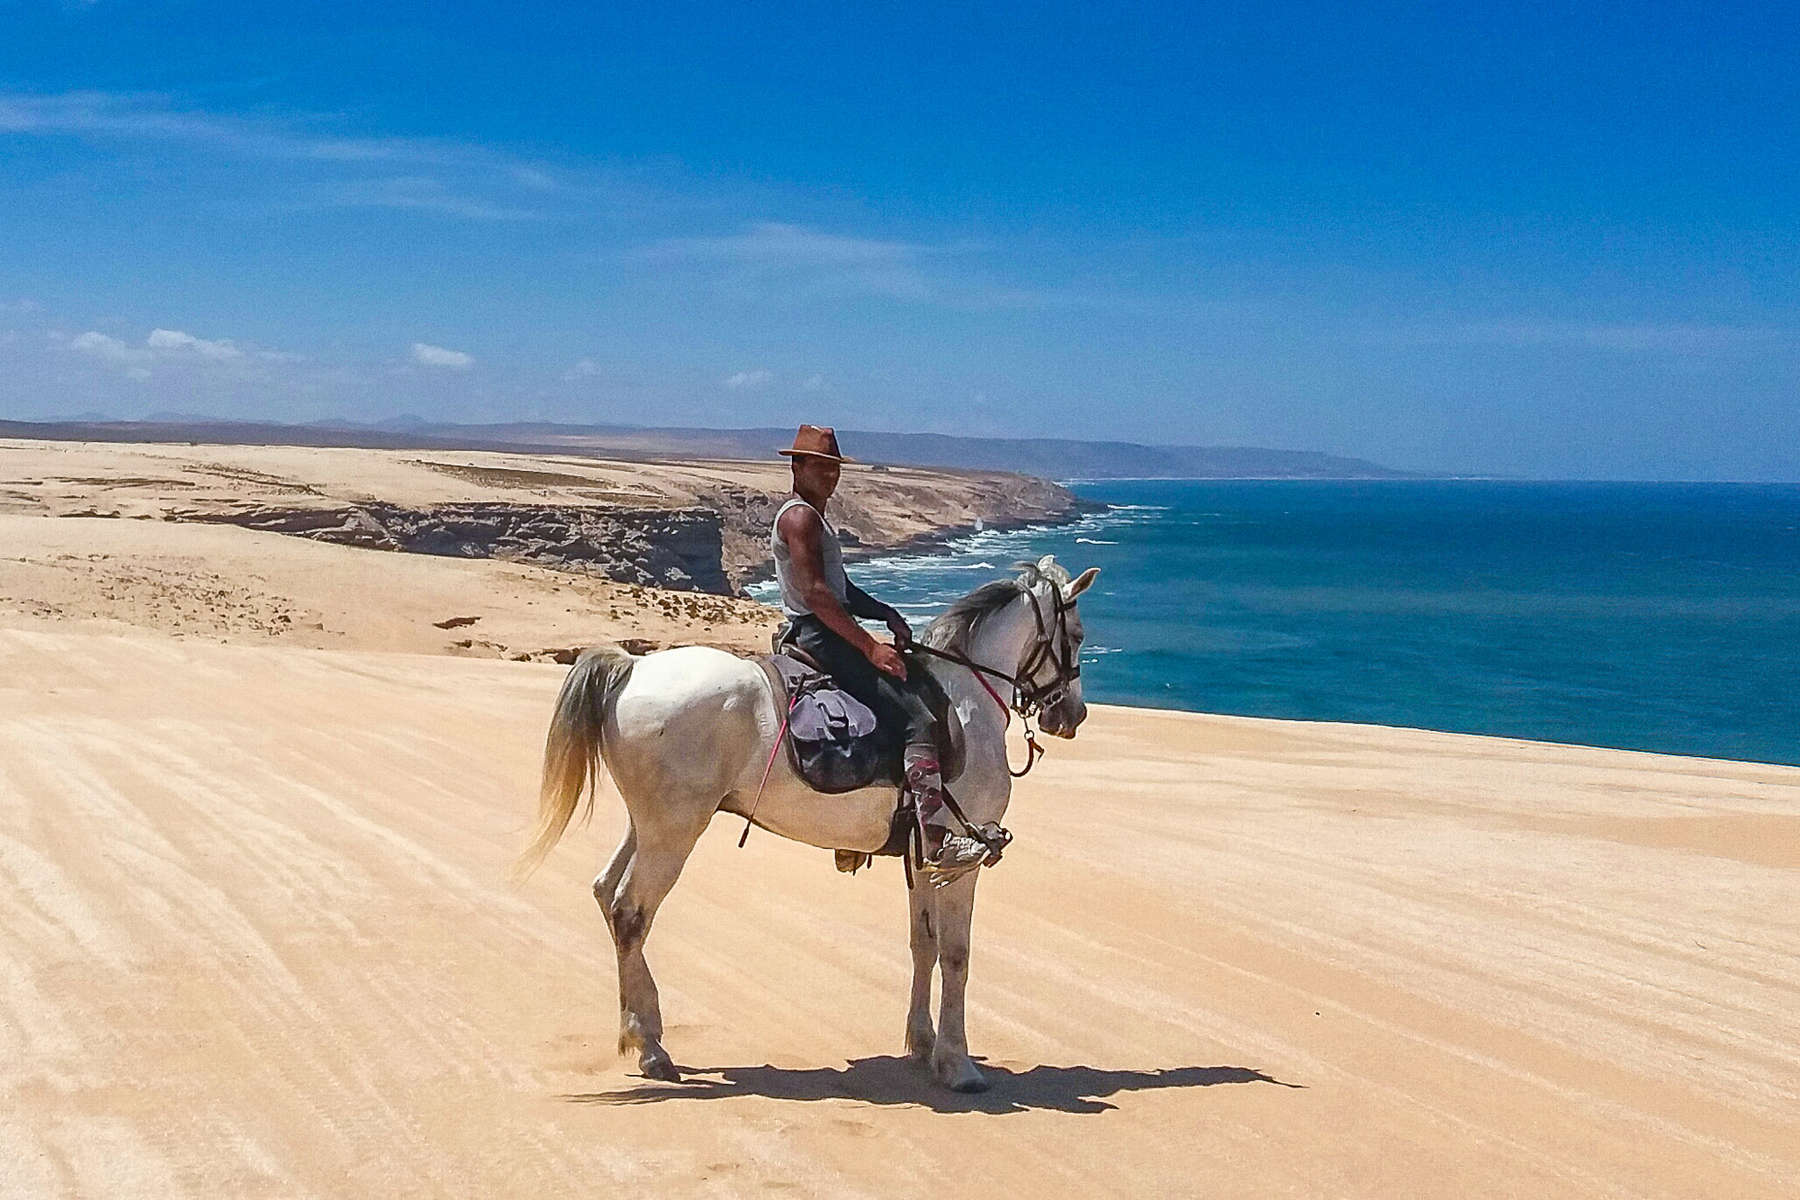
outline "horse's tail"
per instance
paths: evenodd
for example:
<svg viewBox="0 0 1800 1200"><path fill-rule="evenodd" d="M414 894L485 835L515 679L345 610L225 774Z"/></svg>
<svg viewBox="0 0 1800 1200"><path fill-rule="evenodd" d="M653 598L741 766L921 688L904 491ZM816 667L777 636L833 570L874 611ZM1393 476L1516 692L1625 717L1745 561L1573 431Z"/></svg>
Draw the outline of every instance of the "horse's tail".
<svg viewBox="0 0 1800 1200"><path fill-rule="evenodd" d="M592 814L594 786L599 782L605 713L630 676L636 658L617 645L605 644L584 651L561 687L546 740L537 823L530 844L515 863L514 875L522 879L539 865L566 830L585 789L584 822Z"/></svg>

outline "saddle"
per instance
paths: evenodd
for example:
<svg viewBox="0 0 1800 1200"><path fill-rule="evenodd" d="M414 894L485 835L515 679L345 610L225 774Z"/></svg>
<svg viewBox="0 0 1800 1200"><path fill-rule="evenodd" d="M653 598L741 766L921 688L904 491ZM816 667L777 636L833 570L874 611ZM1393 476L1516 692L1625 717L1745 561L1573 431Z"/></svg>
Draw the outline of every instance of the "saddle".
<svg viewBox="0 0 1800 1200"><path fill-rule="evenodd" d="M866 705L840 688L804 650L784 641L785 628L773 640L774 653L756 658L767 676L775 702L786 715L784 740L793 772L815 790L832 795L884 783L900 791L886 843L872 854L902 858L911 888L915 863L924 861L915 809L903 787L902 733L890 723L884 726ZM967 760L964 727L946 692L926 668L921 655L908 655L908 682L926 701L933 714L941 777L946 784L961 777ZM996 823L971 824L946 785L944 802L966 830L990 848L989 865L997 861L1012 836ZM870 861L870 853L839 850L839 870L853 871Z"/></svg>
<svg viewBox="0 0 1800 1200"><path fill-rule="evenodd" d="M779 708L788 716L786 742L789 762L797 775L816 791L835 795L883 783L899 788L903 780L901 731L890 724L882 724L866 705L842 689L797 646L778 643L779 652L758 658ZM933 714L941 776L948 783L961 775L966 759L963 726L945 691L916 658L908 673L908 683L925 699Z"/></svg>

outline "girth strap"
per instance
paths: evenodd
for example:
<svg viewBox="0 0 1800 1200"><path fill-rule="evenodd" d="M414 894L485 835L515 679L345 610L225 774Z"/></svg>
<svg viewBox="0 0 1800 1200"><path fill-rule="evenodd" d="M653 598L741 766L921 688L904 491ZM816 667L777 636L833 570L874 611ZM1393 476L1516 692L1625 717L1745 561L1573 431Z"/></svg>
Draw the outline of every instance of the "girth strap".
<svg viewBox="0 0 1800 1200"><path fill-rule="evenodd" d="M785 696L786 701L780 726L760 780L757 792L746 818L746 823L737 844L740 849L744 847L758 807L772 772L773 763L779 755L787 739L789 724L794 710L800 698L798 692L790 694L779 670L767 658L757 659L771 688L771 694L779 706Z"/></svg>

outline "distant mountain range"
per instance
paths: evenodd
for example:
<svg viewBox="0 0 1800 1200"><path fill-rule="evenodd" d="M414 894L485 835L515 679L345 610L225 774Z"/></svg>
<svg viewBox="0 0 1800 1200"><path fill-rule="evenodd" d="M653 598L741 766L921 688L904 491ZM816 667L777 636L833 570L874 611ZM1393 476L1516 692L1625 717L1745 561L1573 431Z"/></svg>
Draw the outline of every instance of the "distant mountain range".
<svg viewBox="0 0 1800 1200"><path fill-rule="evenodd" d="M60 440L199 442L348 446L376 448L501 450L579 454L636 459L691 458L762 459L792 442L791 428L705 429L535 423L456 425L408 415L372 423L338 420L298 425L224 420L196 414L158 413L140 421L74 420L47 423L0 421L0 436ZM1002 470L1054 479L1209 478L1393 479L1422 476L1358 459L1313 452L1246 447L1156 446L1125 442L1043 438L992 438L839 430L845 452L862 462L974 470Z"/></svg>

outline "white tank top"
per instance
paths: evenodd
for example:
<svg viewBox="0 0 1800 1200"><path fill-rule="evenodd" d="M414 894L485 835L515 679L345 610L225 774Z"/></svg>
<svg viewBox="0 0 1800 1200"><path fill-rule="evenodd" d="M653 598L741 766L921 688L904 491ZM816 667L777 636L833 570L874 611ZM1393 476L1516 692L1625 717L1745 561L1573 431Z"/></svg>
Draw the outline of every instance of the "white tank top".
<svg viewBox="0 0 1800 1200"><path fill-rule="evenodd" d="M812 613L793 577L790 552L779 531L780 520L789 509L797 505L812 507L808 502L797 497L786 502L777 513L771 531L771 546L782 609L790 618ZM842 605L848 606L848 583L843 564L841 545L834 528L821 512L823 527L820 539L821 561L824 581Z"/></svg>

